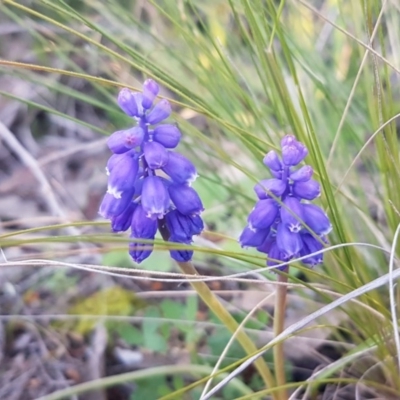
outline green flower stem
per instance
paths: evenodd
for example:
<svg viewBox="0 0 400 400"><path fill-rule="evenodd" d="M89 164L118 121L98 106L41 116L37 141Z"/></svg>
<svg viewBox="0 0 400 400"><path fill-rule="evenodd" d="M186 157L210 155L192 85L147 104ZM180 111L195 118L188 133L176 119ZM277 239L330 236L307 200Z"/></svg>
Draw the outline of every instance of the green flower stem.
<svg viewBox="0 0 400 400"><path fill-rule="evenodd" d="M285 270L286 274L279 274L278 279L278 283L284 283L277 285L275 302L274 317L274 326L273 324L275 338L283 331L284 327L287 293L287 289L288 271ZM279 341L273 348L275 374L277 386L284 386L286 383L284 356L283 345L283 341ZM286 389L282 388L278 392L278 400L287 400L288 397Z"/></svg>
<svg viewBox="0 0 400 400"><path fill-rule="evenodd" d="M237 332L238 324L236 321L231 315L223 306L218 299L204 282L198 281L191 281L190 283L193 288L209 308L215 314L231 333ZM255 365L265 384L269 388L275 387L275 380L263 358L259 358L255 361ZM252 341L242 329L237 334L237 339L247 354L253 354L257 352L257 348ZM183 272L188 275L198 275L198 273L191 262L177 262ZM274 400L279 400L276 394L273 396Z"/></svg>

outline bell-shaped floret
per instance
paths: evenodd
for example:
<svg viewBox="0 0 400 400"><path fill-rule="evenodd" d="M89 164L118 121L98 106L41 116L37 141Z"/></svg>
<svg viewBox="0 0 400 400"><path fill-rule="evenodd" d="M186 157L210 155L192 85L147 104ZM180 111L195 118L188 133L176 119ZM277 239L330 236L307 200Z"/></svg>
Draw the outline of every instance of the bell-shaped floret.
<svg viewBox="0 0 400 400"><path fill-rule="evenodd" d="M143 87L143 91L142 95L143 97L142 101L142 105L144 109L150 109L152 106L154 100L159 92L159 86L155 81L151 79L148 79L144 82Z"/></svg>
<svg viewBox="0 0 400 400"><path fill-rule="evenodd" d="M154 169L158 169L166 165L168 161L169 155L167 151L163 145L159 143L153 141L151 142L145 142L143 145L143 150L145 158L149 168Z"/></svg>
<svg viewBox="0 0 400 400"><path fill-rule="evenodd" d="M261 245L257 246L257 250L263 253L267 254L269 253L271 248L274 243L276 244L276 232L275 232L272 230L271 230Z"/></svg>
<svg viewBox="0 0 400 400"><path fill-rule="evenodd" d="M172 210L165 215L167 227L171 236L182 242L189 243L192 241L192 236L195 235L200 234L204 227L203 221L199 215L185 215L181 213L177 210Z"/></svg>
<svg viewBox="0 0 400 400"><path fill-rule="evenodd" d="M185 157L179 153L173 152L169 152L168 162L162 167L162 171L169 175L172 180L176 183L190 183L194 181L197 177L197 172L195 166Z"/></svg>
<svg viewBox="0 0 400 400"><path fill-rule="evenodd" d="M120 159L120 156L116 154L114 154L108 159L107 164L105 169L106 171L106 173L109 177L110 173L110 172Z"/></svg>
<svg viewBox="0 0 400 400"><path fill-rule="evenodd" d="M315 234L320 235L326 235L332 230L332 226L327 215L325 213L321 208L315 205L311 204L303 204L302 206L303 208L304 222Z"/></svg>
<svg viewBox="0 0 400 400"><path fill-rule="evenodd" d="M124 153L142 144L144 136L144 131L139 127L134 127L127 130L123 130L115 132L108 138L107 143L110 150L114 153L119 154Z"/></svg>
<svg viewBox="0 0 400 400"><path fill-rule="evenodd" d="M131 225L131 239L139 239L154 240L157 229L157 220L147 217L146 213L141 205L137 205L133 213ZM134 261L138 263L149 257L152 252L153 248L153 244L139 241L135 241L130 243L129 248L129 252Z"/></svg>
<svg viewBox="0 0 400 400"><path fill-rule="evenodd" d="M191 222L191 227L192 235L199 235L204 229L204 223L201 217L197 214L193 215L189 215L187 216Z"/></svg>
<svg viewBox="0 0 400 400"><path fill-rule="evenodd" d="M314 253L320 251L324 247L323 244L324 240L322 238L316 239L311 234L307 233L303 233L301 234L303 241L303 248L300 253L300 256L304 256L312 254L312 255L302 260L303 263L311 266L312 267L323 262L323 253L313 254Z"/></svg>
<svg viewBox="0 0 400 400"><path fill-rule="evenodd" d="M271 267L281 264L287 260L284 255L279 249L275 240L271 245L268 254L267 265ZM278 269L283 270L287 269L287 264L283 264L285 265L281 265Z"/></svg>
<svg viewBox="0 0 400 400"><path fill-rule="evenodd" d="M310 180L313 174L313 169L310 165L305 165L297 170L290 173L290 179L295 182L304 182Z"/></svg>
<svg viewBox="0 0 400 400"><path fill-rule="evenodd" d="M129 253L132 258L135 262L140 263L151 255L153 248L154 247L152 243L148 243L137 241L129 243ZM131 235L130 237L133 239L140 239Z"/></svg>
<svg viewBox="0 0 400 400"><path fill-rule="evenodd" d="M275 151L271 150L265 156L263 160L263 163L269 168L274 171L281 171L282 169L282 164L279 157Z"/></svg>
<svg viewBox="0 0 400 400"><path fill-rule="evenodd" d="M170 104L167 99L163 99L157 103L154 108L150 111L148 115L147 114L146 122L152 125L154 125L164 120L170 116L171 112L171 108Z"/></svg>
<svg viewBox="0 0 400 400"><path fill-rule="evenodd" d="M270 229L252 229L248 226L247 225L241 234L239 240L240 245L243 247L257 247L262 245L266 239L270 231Z"/></svg>
<svg viewBox="0 0 400 400"><path fill-rule="evenodd" d="M269 197L271 197L269 193L272 193L273 195L278 197L282 195L287 187L287 183L286 183L279 179L267 179L261 181L256 185L255 185L254 189L259 199L266 199Z"/></svg>
<svg viewBox="0 0 400 400"><path fill-rule="evenodd" d="M282 222L278 226L276 236L276 241L278 249L280 250L285 257L285 259L289 259L297 255L303 247L303 243L300 234L291 232Z"/></svg>
<svg viewBox="0 0 400 400"><path fill-rule="evenodd" d="M139 173L138 176L134 184L134 198L135 198L141 195L143 186L144 178L140 176L139 177Z"/></svg>
<svg viewBox="0 0 400 400"><path fill-rule="evenodd" d="M154 239L157 229L157 220L149 217L146 211L140 204L135 207L132 218L131 224L132 236L136 238L147 239Z"/></svg>
<svg viewBox="0 0 400 400"><path fill-rule="evenodd" d="M110 219L115 217L123 213L128 207L132 201L133 190L124 192L120 198L115 198L112 194L106 193L100 205L99 213L103 218Z"/></svg>
<svg viewBox="0 0 400 400"><path fill-rule="evenodd" d="M126 191L131 191L134 185L136 179L139 166L138 163L137 153L133 151L129 151L129 152L118 155L118 159L116 159L112 166L108 166L109 172L108 188L107 192L111 194L117 198L121 198L122 193Z"/></svg>
<svg viewBox="0 0 400 400"><path fill-rule="evenodd" d="M312 179L304 182L295 182L292 187L292 194L297 197L303 199L308 200L312 200L318 197L321 193L320 184L316 181Z"/></svg>
<svg viewBox="0 0 400 400"><path fill-rule="evenodd" d="M139 113L137 101L135 95L136 94L127 88L123 88L119 93L117 101L119 106L128 116L133 117L138 117Z"/></svg>
<svg viewBox="0 0 400 400"><path fill-rule="evenodd" d="M204 209L200 198L197 193L193 188L188 186L184 184L173 184L169 186L168 190L172 201L178 210L180 212L185 215L193 215L200 214Z"/></svg>
<svg viewBox="0 0 400 400"><path fill-rule="evenodd" d="M162 218L168 210L170 203L170 197L166 188L161 178L157 176L149 176L144 179L143 183L141 199L141 204L147 216L154 219L158 218Z"/></svg>
<svg viewBox="0 0 400 400"><path fill-rule="evenodd" d="M271 199L267 199L263 200L259 200L249 215L248 220L250 228L255 229L269 229L276 219L278 215L279 207L275 200Z"/></svg>
<svg viewBox="0 0 400 400"><path fill-rule="evenodd" d="M133 213L131 225L131 239L139 239L154 240L157 229L157 221L148 217L142 206L138 204ZM153 244L139 241L135 241L130 243L129 248L129 252L134 261L138 263L149 257L152 252L153 248Z"/></svg>
<svg viewBox="0 0 400 400"><path fill-rule="evenodd" d="M193 256L193 250L183 248L179 249L171 249L170 252L171 258L172 258L178 262L187 262L191 260ZM189 245L190 243L191 242L186 242L181 240L173 235L169 238L169 242L173 243Z"/></svg>
<svg viewBox="0 0 400 400"><path fill-rule="evenodd" d="M286 198L283 202L280 213L282 222L290 231L294 233L299 232L302 228L304 219L303 218L303 206L298 199L290 196Z"/></svg>
<svg viewBox="0 0 400 400"><path fill-rule="evenodd" d="M111 227L113 232L123 232L128 230L131 225L133 213L135 209L136 205L135 203L131 202L130 202L129 206L120 214L112 218L111 219Z"/></svg>
<svg viewBox="0 0 400 400"><path fill-rule="evenodd" d="M177 146L179 142L181 137L181 133L177 126L172 124L161 124L154 129L153 134L153 139L159 143L161 143L165 148L169 148L171 149Z"/></svg>

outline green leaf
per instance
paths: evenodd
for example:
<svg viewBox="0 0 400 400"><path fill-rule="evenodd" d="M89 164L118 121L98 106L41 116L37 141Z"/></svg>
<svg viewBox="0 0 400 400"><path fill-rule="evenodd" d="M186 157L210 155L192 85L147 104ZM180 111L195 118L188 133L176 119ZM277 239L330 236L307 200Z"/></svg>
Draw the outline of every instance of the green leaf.
<svg viewBox="0 0 400 400"><path fill-rule="evenodd" d="M142 346L144 343L142 331L136 327L131 325L130 323L125 322L121 322L117 323L113 322L108 324L108 328L118 333L125 342L132 345Z"/></svg>

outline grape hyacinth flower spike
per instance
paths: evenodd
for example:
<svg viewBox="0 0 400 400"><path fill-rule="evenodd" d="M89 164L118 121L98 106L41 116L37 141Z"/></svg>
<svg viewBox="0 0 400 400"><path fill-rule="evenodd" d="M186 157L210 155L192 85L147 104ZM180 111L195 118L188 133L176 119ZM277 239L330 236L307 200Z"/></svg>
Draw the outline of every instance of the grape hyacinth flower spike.
<svg viewBox="0 0 400 400"><path fill-rule="evenodd" d="M204 226L200 214L204 210L201 200L191 184L197 177L196 168L186 157L172 150L179 144L181 133L176 124L162 123L171 115L171 106L165 99L153 104L159 92L159 86L152 78L144 81L142 93L134 92L126 88L121 90L118 97L118 106L136 122L135 126L115 132L108 138L107 145L113 153L107 164L108 188L100 207L99 214L111 221L111 227L114 232L122 232L131 228L131 238L136 240L131 243L129 252L134 261L139 263L151 255L153 247L151 243L141 243L139 239L153 241L159 228L163 237L174 243L183 244L191 244L194 236L200 234ZM171 257L180 262L190 261L192 257L192 250L170 250Z"/></svg>
<svg viewBox="0 0 400 400"><path fill-rule="evenodd" d="M248 224L243 231L239 239L241 247L254 247L268 255L267 265L272 267L279 264L285 263L294 258L308 256L302 260L305 265L314 266L323 262L323 254L312 255L320 250L327 241L326 236L332 228L329 218L319 206L309 203L320 195L320 186L318 182L312 179L313 169L308 164L296 169L308 154L307 147L291 135L286 135L281 142L281 157L273 150L267 153L262 162L269 168L273 178L262 180L256 185L254 189L259 200L248 216ZM286 271L288 263L279 268Z"/></svg>

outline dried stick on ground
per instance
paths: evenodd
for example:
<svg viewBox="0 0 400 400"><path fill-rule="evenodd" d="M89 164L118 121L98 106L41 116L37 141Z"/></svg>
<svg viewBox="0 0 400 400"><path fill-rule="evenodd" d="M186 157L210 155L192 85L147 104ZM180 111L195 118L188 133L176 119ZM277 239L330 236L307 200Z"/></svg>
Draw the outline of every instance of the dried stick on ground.
<svg viewBox="0 0 400 400"><path fill-rule="evenodd" d="M57 216L59 216L67 220L66 215L58 203L50 184L37 162L32 156L19 142L8 128L0 121L0 137L17 155L23 163L28 168L39 183L43 195L43 199L46 203L51 213ZM79 231L73 227L66 228L68 234L73 235L78 235Z"/></svg>

